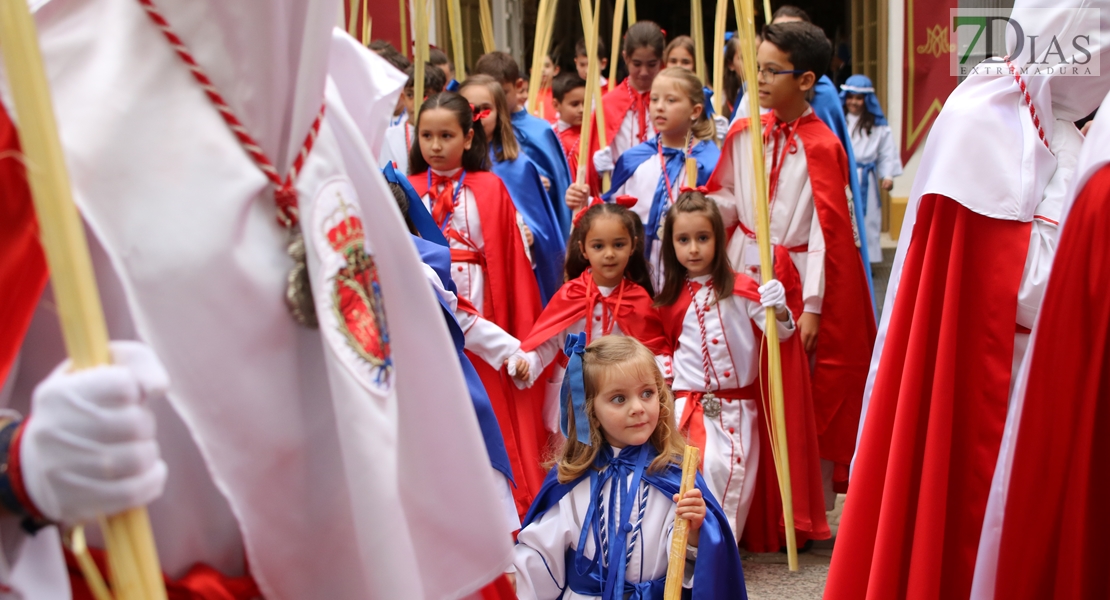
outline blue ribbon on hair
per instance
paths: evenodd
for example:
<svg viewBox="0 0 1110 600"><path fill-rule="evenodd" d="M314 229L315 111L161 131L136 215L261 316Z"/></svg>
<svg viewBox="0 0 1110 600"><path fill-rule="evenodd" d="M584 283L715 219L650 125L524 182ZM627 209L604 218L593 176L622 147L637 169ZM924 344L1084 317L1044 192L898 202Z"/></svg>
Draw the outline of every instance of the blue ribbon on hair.
<svg viewBox="0 0 1110 600"><path fill-rule="evenodd" d="M586 397L583 370L583 356L586 344L586 332L575 334L569 334L565 341L564 352L569 359L560 394L560 428L564 437L569 437L569 421L567 399L571 399L571 408L576 429L576 440L590 447L591 445L589 421L585 411Z"/></svg>

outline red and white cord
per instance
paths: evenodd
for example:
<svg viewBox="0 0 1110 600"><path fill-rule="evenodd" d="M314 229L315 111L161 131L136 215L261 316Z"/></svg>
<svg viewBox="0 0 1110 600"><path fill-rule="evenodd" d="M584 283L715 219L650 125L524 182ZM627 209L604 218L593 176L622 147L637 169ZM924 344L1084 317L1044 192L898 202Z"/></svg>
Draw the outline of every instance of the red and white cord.
<svg viewBox="0 0 1110 600"><path fill-rule="evenodd" d="M275 187L275 200L278 210L277 220L283 227L292 228L298 224L298 212L296 194L294 187L297 176L311 150L317 136L324 112L324 104L320 109L287 176L283 180L274 164L244 126L181 39L171 28L168 22L151 0L137 0L171 45L227 124L243 148Z"/></svg>
<svg viewBox="0 0 1110 600"><path fill-rule="evenodd" d="M1029 93L1026 85L1019 72L1010 61L1008 56L1004 60L1008 67L1010 74L1013 75L1020 89L1024 99L1028 107L1033 123L1037 130L1040 138L1046 147L1051 151L1050 144L1042 127L1030 94Z"/></svg>

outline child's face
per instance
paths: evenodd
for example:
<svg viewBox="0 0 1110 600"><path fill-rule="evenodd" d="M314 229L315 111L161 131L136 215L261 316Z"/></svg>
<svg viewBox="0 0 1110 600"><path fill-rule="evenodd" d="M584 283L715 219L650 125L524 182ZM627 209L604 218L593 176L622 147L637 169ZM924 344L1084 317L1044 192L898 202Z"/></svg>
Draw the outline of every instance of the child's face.
<svg viewBox="0 0 1110 600"><path fill-rule="evenodd" d="M691 55L686 48L679 46L673 49L667 58L667 67L680 67L690 71L695 71L695 57Z"/></svg>
<svg viewBox="0 0 1110 600"><path fill-rule="evenodd" d="M599 287L617 287L623 278L635 241L619 217L609 214L594 217L580 249L590 264L594 281Z"/></svg>
<svg viewBox="0 0 1110 600"><path fill-rule="evenodd" d="M444 74L448 83L452 81L455 77L452 65L448 62L437 66Z"/></svg>
<svg viewBox="0 0 1110 600"><path fill-rule="evenodd" d="M585 87L579 87L564 93L563 102L553 101L554 108L559 114L561 120L572 126L580 126L583 120Z"/></svg>
<svg viewBox="0 0 1110 600"><path fill-rule="evenodd" d="M858 116L861 115L864 109L864 97L861 95L848 93L845 98L845 107L850 114Z"/></svg>
<svg viewBox="0 0 1110 600"><path fill-rule="evenodd" d="M401 101L404 108L410 116L415 114L414 111L414 88L410 87L406 87L401 97Z"/></svg>
<svg viewBox="0 0 1110 600"><path fill-rule="evenodd" d="M592 402L594 413L606 441L613 447L618 449L647 443L658 424L661 399L654 377L633 365L621 365L625 367L610 369L603 374L599 389Z"/></svg>
<svg viewBox="0 0 1110 600"><path fill-rule="evenodd" d="M575 57L575 66L580 78L584 80L588 80L588 68L589 64L587 55L579 55Z"/></svg>
<svg viewBox="0 0 1110 600"><path fill-rule="evenodd" d="M519 79L514 83L502 83L501 85L506 97L506 103L510 114L518 110L523 99L526 98L527 90L523 79Z"/></svg>
<svg viewBox="0 0 1110 600"><path fill-rule="evenodd" d="M634 89L642 92L650 90L653 82L661 69L661 60L652 48L646 46L635 49L631 54L623 53L629 72L629 80Z"/></svg>
<svg viewBox="0 0 1110 600"><path fill-rule="evenodd" d="M657 77L652 84L650 100L650 109L655 129L662 134L672 136L678 135L685 136L701 113L704 108L699 104L695 105L691 101L688 94L684 93L680 87L679 82L669 77Z"/></svg>
<svg viewBox="0 0 1110 600"><path fill-rule="evenodd" d="M705 214L699 212L683 213L677 214L674 220L672 234L672 240L678 262L686 268L690 277L698 277L711 274L715 255L715 236L711 221Z"/></svg>
<svg viewBox="0 0 1110 600"><path fill-rule="evenodd" d="M815 75L811 72L796 75L787 73L775 75L764 75L764 71L789 71L795 68L788 55L771 42L765 41L759 45L757 56L757 64L760 71L758 77L758 90L760 107L778 109L792 106L800 101L804 103L806 94L816 81Z"/></svg>
<svg viewBox="0 0 1110 600"><path fill-rule="evenodd" d="M550 84L551 80L558 74L558 68L554 65L549 57L545 56L542 69L542 76L543 80L546 84Z"/></svg>
<svg viewBox="0 0 1110 600"><path fill-rule="evenodd" d="M462 89L460 93L469 103L473 105L476 113L489 110L489 114L481 119L480 123L485 133L487 140L492 140L493 136L499 117L493 96L488 88L483 85L471 85Z"/></svg>
<svg viewBox="0 0 1110 600"><path fill-rule="evenodd" d="M435 108L425 111L420 118L418 136L422 155L430 168L442 171L449 171L461 167L464 151L471 149L473 130L464 135L455 113L445 108Z"/></svg>
<svg viewBox="0 0 1110 600"><path fill-rule="evenodd" d="M739 77L743 78L744 74L742 53L739 50L734 53L733 59L728 66L729 69L735 73Z"/></svg>

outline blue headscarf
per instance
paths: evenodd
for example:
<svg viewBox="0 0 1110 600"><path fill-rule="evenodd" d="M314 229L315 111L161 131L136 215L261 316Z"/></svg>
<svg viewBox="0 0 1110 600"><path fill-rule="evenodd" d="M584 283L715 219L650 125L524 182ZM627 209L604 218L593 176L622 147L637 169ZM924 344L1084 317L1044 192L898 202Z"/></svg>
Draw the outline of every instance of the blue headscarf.
<svg viewBox="0 0 1110 600"><path fill-rule="evenodd" d="M841 86L840 95L842 103L848 94L858 94L864 96L865 106L868 112L875 116L875 125L887 125L888 122L879 104L872 82L867 76L860 74L850 76Z"/></svg>

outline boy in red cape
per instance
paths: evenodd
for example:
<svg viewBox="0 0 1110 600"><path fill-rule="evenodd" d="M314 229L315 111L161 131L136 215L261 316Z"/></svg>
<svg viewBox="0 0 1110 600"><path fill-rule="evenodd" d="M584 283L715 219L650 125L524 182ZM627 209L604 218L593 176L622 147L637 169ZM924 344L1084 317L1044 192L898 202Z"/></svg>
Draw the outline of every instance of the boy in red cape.
<svg viewBox="0 0 1110 600"><path fill-rule="evenodd" d="M1089 598L1110 596L1110 581L1101 565L1091 561L1104 538L1090 523L1097 522L1105 511L1103 499L1110 495L1107 473L1110 457L1100 435L1110 426L1105 411L1099 410L1108 394L1110 318L1105 290L1110 289L1110 252L1105 234L1110 228L1110 111L1100 110L1080 153L1075 184L1060 220L1061 232L1043 302L1013 394L980 542L972 593L973 598Z"/></svg>
<svg viewBox="0 0 1110 600"><path fill-rule="evenodd" d="M767 26L758 52L760 105L774 110L762 117L766 167L769 172L771 241L787 250L801 283L802 309L797 320L800 340L812 367L812 399L826 487L842 491L846 488L848 468L853 454L864 386L875 333L875 324L865 271L858 249L858 232L848 196L848 162L839 140L811 110L805 97L829 62L831 46L821 29L809 23L793 22ZM750 195L753 188L749 119L737 119L727 136L718 165L707 186L713 199L717 201L732 235L728 253L736 272L759 277L753 202ZM826 508L831 508L831 489L826 489Z"/></svg>
<svg viewBox="0 0 1110 600"><path fill-rule="evenodd" d="M882 329L874 355L852 484L852 496L845 507L826 591L827 598L876 598L943 599L969 597L987 503L1005 424L1015 367L1020 363L1041 302L1053 254L1062 196L1069 184L1082 138L1072 123L1095 109L1110 87L1105 78L1029 76L1021 73L1042 58L1023 52L1012 57L1013 73L1002 62L963 81L947 100L929 135L912 193L887 294ZM1019 6L1012 12L1027 34L1066 37L1094 35L1100 20L1074 19L1073 8L1029 9ZM1089 50L1105 55L1105 44Z"/></svg>

